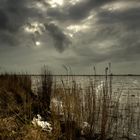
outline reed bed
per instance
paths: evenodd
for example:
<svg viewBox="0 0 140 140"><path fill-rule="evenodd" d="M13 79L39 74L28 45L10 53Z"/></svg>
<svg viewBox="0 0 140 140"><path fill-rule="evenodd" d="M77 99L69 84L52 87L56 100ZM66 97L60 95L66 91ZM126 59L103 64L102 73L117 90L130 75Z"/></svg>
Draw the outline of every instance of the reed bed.
<svg viewBox="0 0 140 140"><path fill-rule="evenodd" d="M113 88L111 70L107 68L105 70L105 75L102 81L99 81L96 76L96 70L94 67L95 76L91 78L91 77L88 78L84 87L79 82L78 83L74 77L67 75L65 81L62 77L59 83L55 78L49 70L45 67L43 67L41 76L40 85L36 93L33 92L32 87L32 77L28 75L6 74L0 75L0 139L5 140L21 140L19 139L28 140L32 139L39 140L76 140L80 139L89 140L117 140L130 139L139 140L140 134L140 109L139 94L135 95L130 91L126 94L123 93L123 87L114 92ZM50 132L43 131L41 127L36 127L31 123L33 119L37 114L41 115L43 119L51 123L53 130Z"/></svg>
<svg viewBox="0 0 140 140"><path fill-rule="evenodd" d="M52 111L61 116L62 122L65 122L66 133L65 135L66 139L70 140L77 139L80 137L87 139L91 139L96 140L96 139L105 140L110 140L131 139L138 140L139 138L139 100L140 94L134 95L136 94L130 92L123 94L123 85L117 91L113 91L112 83L113 77L109 72L108 68L106 68L105 73L104 80L101 82L96 79L96 76L88 79L84 88L72 77L67 77L65 81L62 78L61 83L55 84L53 94L51 98L59 100L59 105L54 106L54 101L52 104ZM76 130L81 130L79 135L79 131Z"/></svg>

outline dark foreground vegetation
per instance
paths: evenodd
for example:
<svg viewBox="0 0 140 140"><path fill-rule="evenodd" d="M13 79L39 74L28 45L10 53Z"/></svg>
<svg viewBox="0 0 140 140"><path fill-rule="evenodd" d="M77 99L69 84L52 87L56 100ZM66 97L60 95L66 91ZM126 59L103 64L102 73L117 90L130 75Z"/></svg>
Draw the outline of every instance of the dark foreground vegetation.
<svg viewBox="0 0 140 140"><path fill-rule="evenodd" d="M133 130L140 130L140 111L136 112L133 110L140 106L135 104L131 105L130 102L132 95L128 94L126 101L123 105L120 101L122 90L118 88L118 92L114 95L112 88L112 75L108 76L108 70L106 67L104 80L100 86L100 88L97 82L96 77L93 79L89 79L88 83L85 89L82 88L81 85L77 84L76 80L72 77L67 76L67 80L65 82L62 78L61 83L57 83L53 78L52 73L45 68L42 69L43 74L41 77L41 86L36 95L32 90L32 80L30 76L25 75L21 76L14 74L4 74L0 75L0 140L67 140L128 140L132 139L137 140L136 133L138 132L133 132ZM47 131L38 126L33 125L32 121L35 116L36 118L39 113L43 120L51 124L52 129L51 131ZM133 115L135 113L138 115Z"/></svg>

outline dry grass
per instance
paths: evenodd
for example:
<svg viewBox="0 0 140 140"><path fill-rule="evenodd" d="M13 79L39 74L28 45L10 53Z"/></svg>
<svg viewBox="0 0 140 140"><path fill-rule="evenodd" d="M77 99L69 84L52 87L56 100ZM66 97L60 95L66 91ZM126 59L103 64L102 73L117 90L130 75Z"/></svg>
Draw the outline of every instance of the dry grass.
<svg viewBox="0 0 140 140"><path fill-rule="evenodd" d="M136 104L131 104L132 95L128 93L126 97L127 98L125 104L122 105L121 101L122 93L122 89L118 90L115 96L112 89L112 77L109 69L109 74L107 67L105 70L105 76L103 81L101 84L96 78L96 69L94 68L95 73L95 77L88 80L84 89L73 77L66 76L66 82L62 77L61 83L57 83L53 78L51 72L44 67L42 70L41 83L41 89L38 93L38 96L36 96L32 93L31 86L31 77L26 75L22 76L5 74L0 76L0 139L5 140L32 140L78 140L80 137L85 139L92 140L106 140L110 139L114 140L124 138L131 138L131 136L134 126L136 131L140 130L140 111L139 111L135 110ZM52 133L45 132L40 127L34 127L31 123L32 118L39 113L45 119L50 121L53 128ZM57 103L51 102L52 99L56 99ZM135 115L135 111L138 113Z"/></svg>
<svg viewBox="0 0 140 140"><path fill-rule="evenodd" d="M48 113L49 109L51 90L51 75L48 75L48 71L43 71L45 72L43 76L42 79L42 91L41 89L40 94L37 98L32 92L31 87L31 78L30 76L22 75L22 76L14 74L6 74L0 75L0 127L0 139L3 140L22 140L20 139L27 140L32 140L30 139L37 140L53 140L57 139L60 128L57 121L53 115L53 119L50 118L51 121L54 129L53 130L53 135L44 131L43 132L41 128L36 128L31 125L31 121L36 114L37 116L37 113L41 113L42 116Z"/></svg>

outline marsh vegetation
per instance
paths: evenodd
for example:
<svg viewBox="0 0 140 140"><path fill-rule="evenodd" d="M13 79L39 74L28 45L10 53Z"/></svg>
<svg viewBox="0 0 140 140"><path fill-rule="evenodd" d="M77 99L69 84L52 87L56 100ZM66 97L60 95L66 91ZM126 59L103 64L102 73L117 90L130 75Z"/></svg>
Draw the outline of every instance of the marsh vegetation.
<svg viewBox="0 0 140 140"><path fill-rule="evenodd" d="M119 140L131 140L139 140L140 134L140 100L139 102L140 96L138 93L133 95L133 92L128 90L126 95L123 92L123 84L117 91L113 91L112 82L113 77L109 71L108 73L108 68L105 69L105 75L102 79L102 81L99 81L96 76L88 78L84 87L76 81L75 77L67 75L65 77L65 81L62 77L57 83L56 79L49 70L43 67L41 76L40 85L36 93L33 92L32 87L32 77L28 75L4 74L0 74L0 139L3 140L60 140Z"/></svg>

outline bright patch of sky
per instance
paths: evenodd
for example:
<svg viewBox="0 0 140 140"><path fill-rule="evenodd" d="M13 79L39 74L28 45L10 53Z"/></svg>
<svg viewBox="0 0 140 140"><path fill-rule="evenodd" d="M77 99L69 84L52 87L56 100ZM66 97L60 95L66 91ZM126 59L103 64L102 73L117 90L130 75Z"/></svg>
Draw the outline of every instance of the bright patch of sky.
<svg viewBox="0 0 140 140"><path fill-rule="evenodd" d="M79 2L84 1L82 0L70 0L70 3L73 5L77 4Z"/></svg>
<svg viewBox="0 0 140 140"><path fill-rule="evenodd" d="M37 33L42 34L43 30L45 30L45 28L43 24L38 22L32 22L30 23L29 23L25 25L24 24L24 28L23 26L25 32L33 34Z"/></svg>
<svg viewBox="0 0 140 140"><path fill-rule="evenodd" d="M89 29L89 26L85 25L71 25L66 28L74 33L78 33L76 32L83 31Z"/></svg>
<svg viewBox="0 0 140 140"><path fill-rule="evenodd" d="M47 10L47 8L44 3L38 2L37 1L35 5L36 7L36 8L44 12L48 11Z"/></svg>
<svg viewBox="0 0 140 140"><path fill-rule="evenodd" d="M58 6L63 6L64 2L64 0L50 0L48 1L47 2L52 6L50 7L54 8Z"/></svg>
<svg viewBox="0 0 140 140"><path fill-rule="evenodd" d="M35 42L36 46L40 46L41 43L38 41Z"/></svg>
<svg viewBox="0 0 140 140"><path fill-rule="evenodd" d="M128 0L128 2L122 1L117 1L119 2L114 2L107 4L104 5L100 8L110 11L115 11L126 10L126 9L135 7L136 8L140 6L140 3L138 3L135 1L131 1L131 4Z"/></svg>

